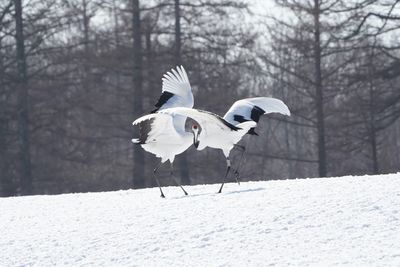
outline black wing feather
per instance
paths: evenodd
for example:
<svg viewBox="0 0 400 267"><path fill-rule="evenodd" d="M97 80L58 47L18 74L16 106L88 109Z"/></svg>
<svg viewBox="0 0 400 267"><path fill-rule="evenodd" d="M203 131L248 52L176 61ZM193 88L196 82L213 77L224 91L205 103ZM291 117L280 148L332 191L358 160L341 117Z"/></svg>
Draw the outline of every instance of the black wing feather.
<svg viewBox="0 0 400 267"><path fill-rule="evenodd" d="M240 123L245 122L250 120L245 119L244 116L240 115L234 115L234 120Z"/></svg>
<svg viewBox="0 0 400 267"><path fill-rule="evenodd" d="M148 138L149 134L149 133L151 130L151 126L153 123L155 119L156 118L150 118L152 119L145 120L141 122L138 124L139 128L139 143L137 144L145 144Z"/></svg>
<svg viewBox="0 0 400 267"><path fill-rule="evenodd" d="M258 123L260 118L265 112L264 110L257 106L254 106L251 111L250 119ZM240 123L245 122L250 120L244 118L244 116L235 114L237 115L234 115L234 121L236 121ZM247 133L251 135L257 135L258 137L258 133L256 132L255 131L255 127L251 127Z"/></svg>
<svg viewBox="0 0 400 267"><path fill-rule="evenodd" d="M257 123L258 123L260 118L265 112L266 111L257 106L254 106L252 110L251 111L251 119Z"/></svg>
<svg viewBox="0 0 400 267"><path fill-rule="evenodd" d="M174 96L174 94L170 92L166 91L164 91L159 98L158 102L155 105L156 109L153 110L149 113L154 113L160 109L168 100Z"/></svg>

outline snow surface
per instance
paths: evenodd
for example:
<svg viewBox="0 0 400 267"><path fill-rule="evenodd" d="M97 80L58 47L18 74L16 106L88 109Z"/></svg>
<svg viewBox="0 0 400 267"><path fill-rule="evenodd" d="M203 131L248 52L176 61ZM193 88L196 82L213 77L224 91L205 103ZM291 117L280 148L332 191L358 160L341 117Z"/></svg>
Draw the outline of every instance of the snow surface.
<svg viewBox="0 0 400 267"><path fill-rule="evenodd" d="M211 266L400 266L400 173L377 176L347 177L328 179L309 179L243 183L239 186L235 184L226 184L223 194L216 194L219 185L204 185L185 187L191 196L184 196L179 188L173 187L165 188L166 199L160 199L158 188L101 193L90 193L6 198L0 199L0 266Z"/></svg>

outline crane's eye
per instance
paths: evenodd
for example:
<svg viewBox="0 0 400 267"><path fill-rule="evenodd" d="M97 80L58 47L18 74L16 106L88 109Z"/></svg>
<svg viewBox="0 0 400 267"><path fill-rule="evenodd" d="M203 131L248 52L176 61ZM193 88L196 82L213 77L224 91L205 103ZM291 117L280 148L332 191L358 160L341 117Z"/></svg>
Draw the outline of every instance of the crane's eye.
<svg viewBox="0 0 400 267"><path fill-rule="evenodd" d="M198 129L198 126L197 125L193 125L193 129L196 129L194 130Z"/></svg>

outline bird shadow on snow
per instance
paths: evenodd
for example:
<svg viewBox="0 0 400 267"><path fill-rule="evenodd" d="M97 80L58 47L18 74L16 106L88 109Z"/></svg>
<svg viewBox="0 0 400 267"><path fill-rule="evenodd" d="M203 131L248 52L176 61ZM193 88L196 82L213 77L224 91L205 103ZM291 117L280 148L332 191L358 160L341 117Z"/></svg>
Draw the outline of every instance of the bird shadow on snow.
<svg viewBox="0 0 400 267"><path fill-rule="evenodd" d="M240 190L223 192L220 194L216 192L206 193L192 194L188 193L190 194L186 196L175 197L169 198L172 199L181 199L197 197L208 196L215 196L226 195L243 193L247 193L261 191L266 190L265 188L261 188L262 187L258 188L246 189Z"/></svg>
<svg viewBox="0 0 400 267"><path fill-rule="evenodd" d="M266 190L267 189L263 188L259 187L261 188L255 188L249 189L239 190L223 193L224 194L233 194L244 193L253 192Z"/></svg>

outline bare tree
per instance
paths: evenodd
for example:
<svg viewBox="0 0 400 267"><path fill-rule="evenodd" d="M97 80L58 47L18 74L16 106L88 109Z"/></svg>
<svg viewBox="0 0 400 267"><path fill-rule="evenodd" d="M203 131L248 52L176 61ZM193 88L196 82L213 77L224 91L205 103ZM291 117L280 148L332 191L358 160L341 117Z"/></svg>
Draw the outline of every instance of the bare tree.
<svg viewBox="0 0 400 267"><path fill-rule="evenodd" d="M333 79L346 65L355 60L355 56L350 52L355 48L356 40L350 38L347 42L337 39L349 25L351 14L344 1L325 1L315 0L308 2L293 0L281 0L276 3L294 14L295 21L286 21L277 17L271 19L275 22L269 29L275 42L286 45L286 51L296 51L296 58L292 65L300 64L299 68L292 66L283 65L269 56L260 56L268 65L278 69L289 77L285 83L307 100L303 102L303 106L294 109L294 114L303 118L316 129L316 148L318 160L318 175L322 177L326 176L328 172L328 154L327 125L332 106L332 101L337 92L335 84L338 80ZM339 16L334 12L340 9L348 11ZM341 54L348 58L337 56Z"/></svg>
<svg viewBox="0 0 400 267"><path fill-rule="evenodd" d="M133 109L133 115L137 117L143 114L143 94L142 67L142 58L143 54L142 50L142 46L141 15L140 9L139 0L132 0L132 16L133 52L132 50L133 58L133 86L134 90ZM134 163L133 184L135 188L140 188L144 187L145 183L144 170L145 166L144 155L143 150L138 146L134 148L134 158L133 156Z"/></svg>
<svg viewBox="0 0 400 267"><path fill-rule="evenodd" d="M174 4L175 26L175 65L179 66L182 65L182 58L181 53L182 55L181 44L181 26L180 5L180 0L174 0ZM189 174L189 163L187 159L186 153L183 153L183 154L179 156L179 164L181 176L181 182L184 184L191 184L191 180Z"/></svg>
<svg viewBox="0 0 400 267"><path fill-rule="evenodd" d="M19 100L18 111L19 136L21 164L21 193L27 195L32 193L32 179L31 159L30 140L29 117L29 108L28 79L25 49L25 39L24 34L23 13L21 0L14 0L15 13L16 35L15 34L17 53L18 79L18 89L19 93L18 96Z"/></svg>

